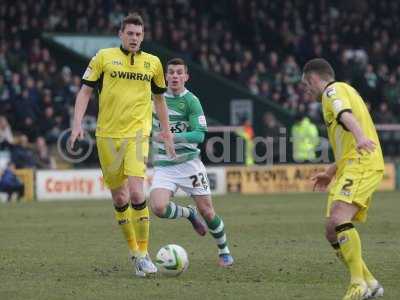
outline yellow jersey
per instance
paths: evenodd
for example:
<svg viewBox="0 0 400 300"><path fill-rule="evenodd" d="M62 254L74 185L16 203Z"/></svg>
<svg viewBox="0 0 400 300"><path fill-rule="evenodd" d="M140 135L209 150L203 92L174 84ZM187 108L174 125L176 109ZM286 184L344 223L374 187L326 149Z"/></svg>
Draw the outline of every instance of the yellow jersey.
<svg viewBox="0 0 400 300"><path fill-rule="evenodd" d="M119 48L109 48L100 50L91 60L83 76L82 83L92 87L97 87L99 94L99 109L96 132L96 136L104 137L119 138L135 137L138 130L142 130L143 137L150 134L152 123L152 106L151 97L152 93L157 94L163 94L166 90L163 69L162 65L158 57L142 51L132 54L121 47Z"/></svg>
<svg viewBox="0 0 400 300"><path fill-rule="evenodd" d="M350 164L357 161L366 170L384 170L384 162L381 147L377 133L371 117L366 105L361 97L355 89L349 85L343 82L330 82L322 94L322 105L323 115L327 128L329 140L333 150L337 167L337 173L341 173L346 164ZM369 154L364 152L361 156L356 150L356 142L351 132L340 121L341 114L347 111L351 112L359 124L365 136L376 143L376 147L375 151Z"/></svg>

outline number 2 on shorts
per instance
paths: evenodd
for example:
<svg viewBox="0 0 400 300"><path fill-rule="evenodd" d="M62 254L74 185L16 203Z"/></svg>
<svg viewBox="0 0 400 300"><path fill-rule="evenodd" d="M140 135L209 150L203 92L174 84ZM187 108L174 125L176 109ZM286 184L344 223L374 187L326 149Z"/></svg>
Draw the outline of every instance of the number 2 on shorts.
<svg viewBox="0 0 400 300"><path fill-rule="evenodd" d="M207 180L207 176L200 172L196 175L193 175L189 177L192 181L192 186L195 187L199 187L201 183L201 185L203 186L203 188L207 189L208 184ZM199 182L199 176L200 178L200 183Z"/></svg>
<svg viewBox="0 0 400 300"><path fill-rule="evenodd" d="M345 179L346 183L343 185L342 190L347 191L349 191L349 189L353 184L353 180L351 179L347 179L349 178Z"/></svg>

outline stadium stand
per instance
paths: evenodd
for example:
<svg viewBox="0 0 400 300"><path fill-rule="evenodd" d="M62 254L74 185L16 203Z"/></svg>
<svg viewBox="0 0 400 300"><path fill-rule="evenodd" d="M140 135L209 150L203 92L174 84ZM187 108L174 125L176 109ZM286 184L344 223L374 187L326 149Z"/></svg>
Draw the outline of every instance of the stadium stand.
<svg viewBox="0 0 400 300"><path fill-rule="evenodd" d="M352 0L331 2L327 1L263 1L259 0L211 1L170 0L166 1L105 1L101 0L83 1L72 0L31 1L17 2L7 0L0 3L0 113L10 124L14 135L26 135L33 146L39 137L44 137L47 143L53 144L61 130L69 127L69 118L75 95L80 85L80 74L73 74L69 66L58 65L54 55L43 43L40 37L41 32L63 32L99 34L116 34L122 16L127 12L136 10L142 13L146 21L146 39L154 41L178 53L186 59L195 62L210 72L219 74L246 87L252 93L276 103L290 111L306 113L317 123L321 122L318 103L310 103L299 82L302 64L311 57L324 56L332 63L340 80L352 82L368 102L377 122L396 123L400 112L400 41L398 33L400 29L400 4L395 1Z"/></svg>

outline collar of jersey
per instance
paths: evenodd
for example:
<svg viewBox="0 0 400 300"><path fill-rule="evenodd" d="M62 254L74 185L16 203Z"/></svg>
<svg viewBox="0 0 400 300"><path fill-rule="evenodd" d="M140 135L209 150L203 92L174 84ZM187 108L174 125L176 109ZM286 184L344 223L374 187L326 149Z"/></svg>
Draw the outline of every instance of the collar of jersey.
<svg viewBox="0 0 400 300"><path fill-rule="evenodd" d="M128 55L129 55L130 52L122 47L122 45L120 45L120 49L123 54ZM140 54L141 52L141 50L138 50L136 54Z"/></svg>
<svg viewBox="0 0 400 300"><path fill-rule="evenodd" d="M165 95L166 96L171 98L176 97L182 97L188 93L189 91L186 89L184 89L184 91L178 95L176 95L166 92Z"/></svg>

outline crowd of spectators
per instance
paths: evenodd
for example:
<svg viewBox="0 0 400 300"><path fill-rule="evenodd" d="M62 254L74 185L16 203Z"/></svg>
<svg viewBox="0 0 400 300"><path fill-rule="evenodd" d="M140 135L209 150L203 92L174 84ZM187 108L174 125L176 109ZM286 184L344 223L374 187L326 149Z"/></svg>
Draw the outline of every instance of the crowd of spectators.
<svg viewBox="0 0 400 300"><path fill-rule="evenodd" d="M101 0L80 1L74 0L37 0L15 1L5 0L0 3L0 116L0 147L24 148L25 141L36 152L44 153L49 150L38 150L54 142L61 131L69 127L71 112L75 95L80 85L80 74L73 74L67 66L59 66L49 50L42 43L37 34L43 31L116 34L123 16L129 11L139 11L145 18L146 39L155 41L177 52L186 59L198 63L205 69L242 84L252 93L277 103L291 111L306 113L317 122L321 122L319 104L307 98L300 83L301 67L307 59L318 56L326 57L333 65L340 80L350 82L358 88L371 107L377 122L397 122L400 109L400 2L387 0L377 1L372 0L320 1L206 0L199 1L189 0L127 0L123 1ZM265 123L279 123L270 116L266 116ZM12 132L4 128L6 123L11 124ZM17 134L18 138L13 137L13 132Z"/></svg>
<svg viewBox="0 0 400 300"><path fill-rule="evenodd" d="M94 0L85 2L64 0L65 1L27 1L2 14L9 21L20 15L20 27L48 31L102 33L116 34L122 18L128 11L140 11L146 20L146 38L160 43L178 52L184 57L200 64L206 69L243 84L253 93L278 103L292 111L306 111L317 118L318 107L310 106L299 82L302 66L307 59L318 56L326 57L333 65L340 80L351 82L359 89L374 110L384 115L385 111L381 103L386 102L389 109L397 114L400 100L400 21L400 2L387 0L380 1L368 0L328 1L301 1L287 0L283 1L243 0L200 1L182 0L151 1L145 0L118 1ZM37 17L26 18L26 11L35 12Z"/></svg>
<svg viewBox="0 0 400 300"><path fill-rule="evenodd" d="M67 67L59 68L46 47L42 46L40 39L35 38L25 41L18 34L12 39L6 38L7 36L0 37L0 150L10 150L11 158L17 168L25 167L54 168L54 162L49 154L44 158L48 144L54 144L60 132L69 127L70 115L75 95L80 86L80 77L72 74L71 70Z"/></svg>
<svg viewBox="0 0 400 300"><path fill-rule="evenodd" d="M163 5L153 2L154 6L145 12L149 19L154 20L150 38L168 46L188 58L197 62L207 69L247 86L250 92L273 101L294 112L306 112L317 122L321 122L318 103L311 103L300 84L301 66L309 59L315 57L326 57L332 64L340 80L349 82L358 88L371 107L384 122L397 121L389 116L390 111L400 114L400 18L400 3L396 1L375 1L371 0L345 1L293 1L234 0L230 1L165 1Z"/></svg>

